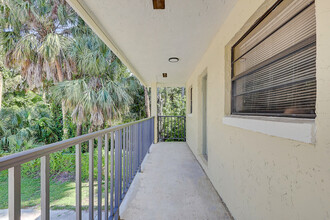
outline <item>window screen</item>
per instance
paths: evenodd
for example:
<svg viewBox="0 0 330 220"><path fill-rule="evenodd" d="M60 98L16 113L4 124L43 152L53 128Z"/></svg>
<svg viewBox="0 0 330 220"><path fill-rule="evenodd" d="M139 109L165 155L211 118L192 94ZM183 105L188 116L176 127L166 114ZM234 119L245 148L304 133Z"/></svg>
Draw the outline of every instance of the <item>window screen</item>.
<svg viewBox="0 0 330 220"><path fill-rule="evenodd" d="M232 48L232 113L237 114L260 115L281 116L315 118L316 87L316 30L315 7L314 1L310 0L284 0L278 2L261 18L256 23Z"/></svg>

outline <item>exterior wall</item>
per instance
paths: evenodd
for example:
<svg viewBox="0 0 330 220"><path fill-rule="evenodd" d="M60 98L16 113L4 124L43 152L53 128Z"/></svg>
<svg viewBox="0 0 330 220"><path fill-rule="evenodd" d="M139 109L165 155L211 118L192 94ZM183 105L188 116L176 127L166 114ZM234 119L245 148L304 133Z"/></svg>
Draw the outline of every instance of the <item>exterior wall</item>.
<svg viewBox="0 0 330 220"><path fill-rule="evenodd" d="M193 114L187 114L187 143L204 169L216 189L228 207L235 219L330 219L330 0L316 0L317 34L317 116L315 120L316 134L315 144L309 144L284 138L277 137L223 124L223 117L230 115L230 64L230 47L276 0L238 0L230 15L217 34L187 82L186 89L193 85ZM204 160L201 154L201 74L208 73L208 113L208 161Z"/></svg>

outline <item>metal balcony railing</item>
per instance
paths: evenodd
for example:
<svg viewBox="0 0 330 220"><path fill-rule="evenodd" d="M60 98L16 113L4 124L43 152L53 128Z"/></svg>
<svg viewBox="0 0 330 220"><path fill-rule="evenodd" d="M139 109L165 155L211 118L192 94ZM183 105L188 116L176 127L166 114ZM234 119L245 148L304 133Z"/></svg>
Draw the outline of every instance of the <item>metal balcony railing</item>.
<svg viewBox="0 0 330 220"><path fill-rule="evenodd" d="M186 117L184 116L158 116L158 135L159 141L186 141Z"/></svg>
<svg viewBox="0 0 330 220"><path fill-rule="evenodd" d="M119 215L119 207L135 175L141 168L141 164L151 145L154 139L154 117L106 129L37 148L17 153L1 158L0 159L0 171L8 170L8 195L9 220L19 220L21 211L21 164L36 159L41 158L41 219L50 219L49 174L50 154L74 146L76 157L75 161L76 203L76 219L80 220L82 216L82 210L81 205L82 199L81 176L81 144L87 142L89 145L89 219L94 219L94 207L93 164L94 140L97 139L98 159L97 195L98 205L97 215L98 219L102 219L102 177L103 173L102 160L102 151L104 150L105 167L104 168L104 212L107 219L118 219Z"/></svg>

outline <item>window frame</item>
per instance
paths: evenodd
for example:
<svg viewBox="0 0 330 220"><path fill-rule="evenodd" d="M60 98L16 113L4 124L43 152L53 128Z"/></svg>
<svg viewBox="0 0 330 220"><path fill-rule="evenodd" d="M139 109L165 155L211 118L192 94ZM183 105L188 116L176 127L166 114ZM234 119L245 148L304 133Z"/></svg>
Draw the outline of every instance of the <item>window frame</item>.
<svg viewBox="0 0 330 220"><path fill-rule="evenodd" d="M231 106L230 109L230 114L234 116L241 116L245 117L254 116L277 117L298 118L311 119L315 119L316 117L316 113L312 114L294 114L274 113L263 113L261 112L257 113L253 113L245 112L247 113L240 112L236 112L235 109L235 93L234 95L235 87L234 81L233 79L238 77L239 78L244 77L239 75L235 76L234 66L235 64L235 58L234 53L235 47L245 39L257 26L283 2L283 0L278 0L260 17L255 21L251 27L249 27L247 31L231 46L230 51L230 64L231 70L230 85L231 91L230 96L231 94L230 101ZM315 1L312 1L309 5L302 9L299 13L300 13L313 4L315 4ZM273 31L276 32L277 30ZM256 43L259 44L260 42ZM316 110L316 105L315 108Z"/></svg>

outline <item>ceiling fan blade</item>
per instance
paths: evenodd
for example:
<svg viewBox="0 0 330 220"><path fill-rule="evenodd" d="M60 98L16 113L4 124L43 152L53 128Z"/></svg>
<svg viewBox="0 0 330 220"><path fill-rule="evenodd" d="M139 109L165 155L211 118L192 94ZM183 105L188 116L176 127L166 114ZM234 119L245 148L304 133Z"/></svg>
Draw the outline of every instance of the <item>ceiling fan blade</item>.
<svg viewBox="0 0 330 220"><path fill-rule="evenodd" d="M165 0L153 0L153 8L156 9L165 9Z"/></svg>

